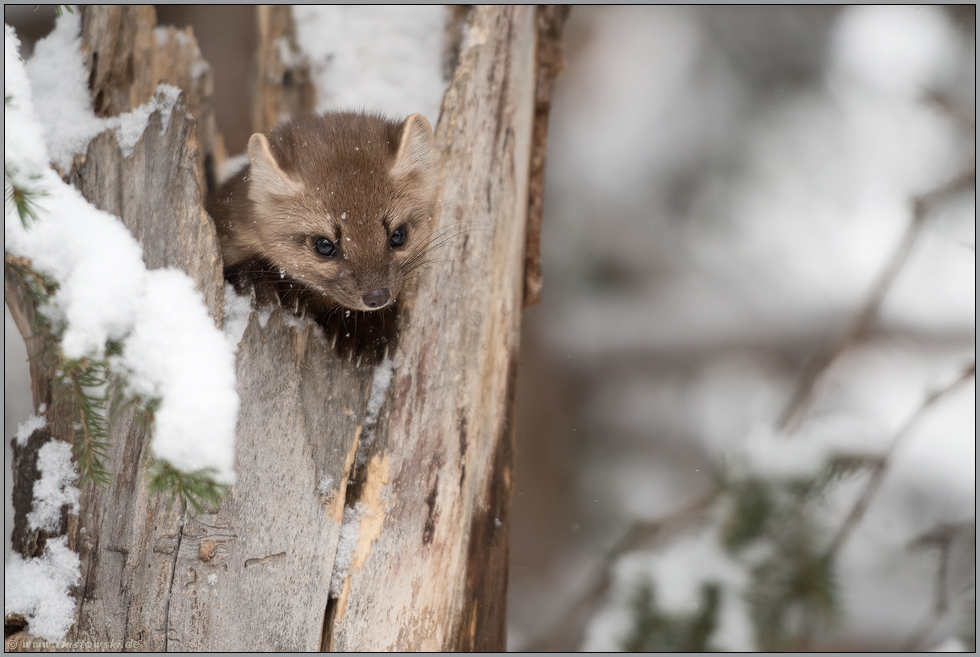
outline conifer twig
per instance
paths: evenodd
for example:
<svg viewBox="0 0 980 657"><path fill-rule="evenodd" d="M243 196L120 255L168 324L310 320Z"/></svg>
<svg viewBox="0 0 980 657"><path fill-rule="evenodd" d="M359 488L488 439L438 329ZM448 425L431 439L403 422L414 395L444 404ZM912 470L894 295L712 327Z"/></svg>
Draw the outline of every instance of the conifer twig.
<svg viewBox="0 0 980 657"><path fill-rule="evenodd" d="M868 297L845 334L828 349L814 356L805 366L799 382L778 422L779 428L790 433L798 428L810 407L816 387L825 372L836 359L854 344L866 338L873 327L882 304L904 266L930 214L945 201L975 184L975 153L963 169L949 181L912 200L913 215L905 234L879 276Z"/></svg>
<svg viewBox="0 0 980 657"><path fill-rule="evenodd" d="M628 528L617 542L605 552L588 585L577 595L545 633L535 639L524 649L531 652L578 649L584 629L584 620L589 618L604 592L608 590L612 580L612 569L618 558L630 551L645 546L664 533L685 525L705 511L718 498L719 489L713 489L666 518L653 521L637 520Z"/></svg>
<svg viewBox="0 0 980 657"><path fill-rule="evenodd" d="M831 543L827 553L831 560L837 555L843 545L863 518L870 504L880 489L897 449L905 440L924 415L940 401L946 398L975 377L975 360L966 367L954 381L942 389L927 394L919 407L900 428L883 458L872 466L871 476Z"/></svg>

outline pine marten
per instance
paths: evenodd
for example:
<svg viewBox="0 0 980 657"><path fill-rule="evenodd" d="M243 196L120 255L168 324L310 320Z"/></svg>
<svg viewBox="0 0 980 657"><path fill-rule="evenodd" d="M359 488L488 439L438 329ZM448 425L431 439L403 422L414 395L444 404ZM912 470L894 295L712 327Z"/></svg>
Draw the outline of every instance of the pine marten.
<svg viewBox="0 0 980 657"><path fill-rule="evenodd" d="M252 286L262 302L276 300L295 312L316 318L335 339L339 352L378 360L397 335L396 301L408 276L424 263L432 234L432 219L439 177L439 163L431 127L423 115L413 114L400 123L370 114L343 112L311 116L280 124L267 135L254 133L248 143L249 165L211 193L205 207L215 221L227 277L240 291Z"/></svg>

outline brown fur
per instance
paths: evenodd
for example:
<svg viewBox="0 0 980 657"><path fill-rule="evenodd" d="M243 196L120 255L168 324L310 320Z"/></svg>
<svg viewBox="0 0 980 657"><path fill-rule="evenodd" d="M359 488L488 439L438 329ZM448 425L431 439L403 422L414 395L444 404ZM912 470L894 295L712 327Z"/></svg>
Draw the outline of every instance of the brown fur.
<svg viewBox="0 0 980 657"><path fill-rule="evenodd" d="M227 276L235 282L275 288L275 295L285 305L321 316L340 306L359 311L375 311L364 302L365 294L385 287L390 293L389 307L394 304L407 276L420 261L432 236L432 216L438 180L438 162L431 128L423 116L415 114L400 123L361 113L329 113L281 124L266 135L254 134L249 141L249 165L222 185L209 197L206 208L215 220ZM321 255L313 248L318 237L328 238L341 253L328 258ZM408 232L405 244L396 248L389 243L392 232L404 225Z"/></svg>

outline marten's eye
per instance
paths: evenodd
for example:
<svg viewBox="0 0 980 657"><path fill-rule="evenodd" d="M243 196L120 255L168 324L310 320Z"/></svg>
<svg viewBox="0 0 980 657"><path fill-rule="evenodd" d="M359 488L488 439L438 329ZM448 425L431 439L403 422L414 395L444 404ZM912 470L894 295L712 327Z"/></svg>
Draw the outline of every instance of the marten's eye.
<svg viewBox="0 0 980 657"><path fill-rule="evenodd" d="M402 225L393 232L390 238L390 243L392 247L399 247L405 244L407 237L407 230L406 226Z"/></svg>
<svg viewBox="0 0 980 657"><path fill-rule="evenodd" d="M314 242L314 248L321 256L328 257L333 256L337 254L337 250L335 246L331 241L324 237L317 237Z"/></svg>

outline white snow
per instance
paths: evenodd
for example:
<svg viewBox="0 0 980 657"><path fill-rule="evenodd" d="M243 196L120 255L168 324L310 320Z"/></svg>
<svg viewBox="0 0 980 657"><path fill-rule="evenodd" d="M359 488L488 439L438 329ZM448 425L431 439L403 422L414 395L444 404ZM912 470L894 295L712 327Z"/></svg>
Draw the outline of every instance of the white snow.
<svg viewBox="0 0 980 657"><path fill-rule="evenodd" d="M386 359L375 368L365 414L364 422L365 426L372 426L376 424L382 406L386 397L396 366L395 362L390 359Z"/></svg>
<svg viewBox="0 0 980 657"><path fill-rule="evenodd" d="M326 498L332 498L336 492L334 488L334 479L331 475L327 474L322 476L317 483L317 489L318 493Z"/></svg>
<svg viewBox="0 0 980 657"><path fill-rule="evenodd" d="M235 358L229 341L216 328L193 281L183 272L171 269L148 271L144 301L137 313L132 332L126 341L122 361L132 391L161 400L156 412L152 446L154 453L182 471L190 472L209 467L217 470L215 480L230 484L234 483L234 443L239 403L235 375Z"/></svg>
<svg viewBox="0 0 980 657"><path fill-rule="evenodd" d="M62 329L61 350L66 358L102 357L108 338L122 342L124 352L113 361L130 374L133 388L143 394L159 398L152 448L155 454L185 472L214 468L218 482L233 483L234 440L238 406L233 350L214 325L192 280L182 272L163 270L147 271L142 259L142 249L118 218L95 208L48 167L48 152L67 152L65 143L45 145L42 129L34 113L30 83L18 55L18 40L12 29L5 26L5 94L14 98L5 112L5 167L17 169L18 180L43 193L38 199L39 217L25 228L14 208L5 206L5 251L30 258L35 269L55 279L60 288L43 310ZM145 119L137 112L120 119L124 142ZM64 23L78 30L69 13L60 19L54 44L66 30ZM48 140L58 139L58 132L47 131ZM71 76L79 72L66 63ZM67 88L74 82L67 78L62 81ZM172 99L173 94L164 90L163 97ZM67 61L74 55L65 51Z"/></svg>
<svg viewBox="0 0 980 657"><path fill-rule="evenodd" d="M853 77L863 84L886 93L909 95L920 94L952 68L954 63L956 35L945 13L939 7L930 5L880 6L867 5L848 8L835 34L834 57L841 73Z"/></svg>
<svg viewBox="0 0 980 657"><path fill-rule="evenodd" d="M395 361L387 358L375 367L363 422L363 431L357 453L357 465L363 465L366 461L368 450L375 437L376 428L381 408L387 396L388 390L397 367Z"/></svg>
<svg viewBox="0 0 980 657"><path fill-rule="evenodd" d="M247 151L238 155L226 158L219 168L217 181L219 185L223 183L237 174L249 164L249 157Z"/></svg>
<svg viewBox="0 0 980 657"><path fill-rule="evenodd" d="M32 414L23 422L18 425L16 436L17 444L22 446L27 444L29 438L33 432L46 426L47 422L45 417Z"/></svg>
<svg viewBox="0 0 980 657"><path fill-rule="evenodd" d="M41 447L38 453L37 468L40 473L40 478L34 482L32 507L27 517L30 528L57 532L61 529L62 507L68 505L70 513L78 513L80 491L76 486L78 479L78 473L72 461L72 445L56 439L52 439Z"/></svg>
<svg viewBox="0 0 980 657"><path fill-rule="evenodd" d="M711 645L725 651L754 651L753 626L743 597L750 577L746 567L729 556L720 544L716 529L709 527L703 531L678 537L661 551L649 553L633 553L621 558L614 569L613 604L597 614L587 629L582 651L619 651L633 626L632 598L639 582L647 581L653 584L654 602L660 610L672 615L695 615L698 611L702 586L706 584L718 585L721 593L716 628L708 640Z"/></svg>
<svg viewBox="0 0 980 657"><path fill-rule="evenodd" d="M73 623L75 614L75 601L68 590L80 580L80 562L77 554L68 548L66 536L48 539L42 558L25 559L17 553L9 554L5 561L5 606L5 614L20 613L26 617L32 634L48 641L60 641Z"/></svg>
<svg viewBox="0 0 980 657"><path fill-rule="evenodd" d="M331 582L329 590L331 596L336 597L342 592L343 584L347 577L350 566L354 559L360 538L360 523L366 513L372 513L364 502L358 501L354 507L345 507L344 514L337 546Z"/></svg>
<svg viewBox="0 0 980 657"><path fill-rule="evenodd" d="M238 294L232 284L226 282L224 292L223 325L223 331L227 340L236 353L238 346L247 328L250 314L252 310L252 299L254 293L247 296Z"/></svg>
<svg viewBox="0 0 980 657"><path fill-rule="evenodd" d="M151 114L159 109L161 116L161 134L165 132L170 120L171 113L181 93L180 89L168 84L159 84L153 98L130 112L105 120L107 127L115 128L117 140L123 154L126 158L131 155L139 139L145 131Z"/></svg>
<svg viewBox="0 0 980 657"><path fill-rule="evenodd" d="M318 92L318 110L361 110L381 112L400 119L412 113L422 113L434 127L438 119L442 96L447 86L442 74L442 63L447 12L443 5L417 6L329 6L293 5L293 12L299 46L311 59L311 69Z"/></svg>
<svg viewBox="0 0 980 657"><path fill-rule="evenodd" d="M164 84L159 87L154 98L130 112L119 116L100 119L94 113L87 83L88 75L81 56L81 15L64 13L56 22L55 29L46 37L37 42L33 56L26 64L38 119L43 127L52 162L63 172L67 172L75 155L84 152L92 138L106 130L115 130L118 143L125 157L131 155L136 143L145 130L150 115L157 110L161 110L162 128L166 129L172 109L180 93L176 87Z"/></svg>

